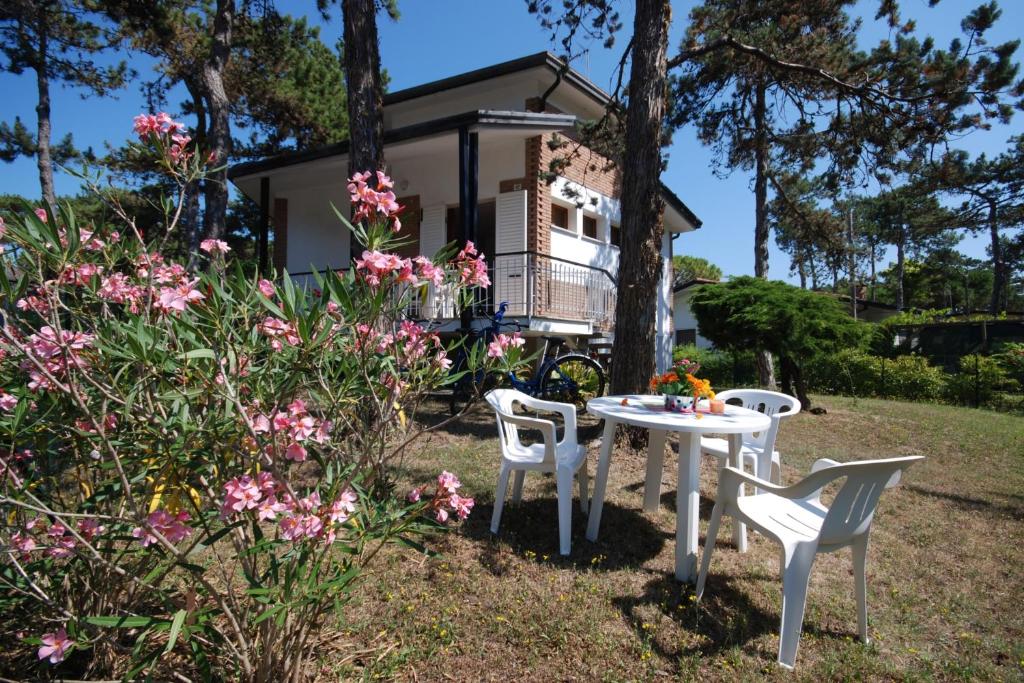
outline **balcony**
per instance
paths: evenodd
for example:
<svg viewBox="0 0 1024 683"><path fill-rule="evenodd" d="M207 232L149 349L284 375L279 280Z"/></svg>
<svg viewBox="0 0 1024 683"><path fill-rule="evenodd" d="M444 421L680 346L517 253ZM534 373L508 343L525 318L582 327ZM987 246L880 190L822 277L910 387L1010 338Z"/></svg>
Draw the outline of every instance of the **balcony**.
<svg viewBox="0 0 1024 683"><path fill-rule="evenodd" d="M616 280L609 272L603 269L535 252L498 253L489 262L488 273L492 284L490 288L477 290L475 297L474 314L479 315L493 312L500 302L508 302L506 316L510 318L541 319L591 324L593 331L610 330L614 327ZM410 317L421 318L458 319L457 304L450 292L441 288L427 287L410 311Z"/></svg>

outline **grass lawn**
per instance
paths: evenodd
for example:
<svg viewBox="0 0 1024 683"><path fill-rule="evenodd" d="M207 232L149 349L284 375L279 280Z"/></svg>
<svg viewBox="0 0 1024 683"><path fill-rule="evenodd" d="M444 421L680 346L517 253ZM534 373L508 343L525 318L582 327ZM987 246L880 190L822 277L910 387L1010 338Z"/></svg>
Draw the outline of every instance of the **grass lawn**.
<svg viewBox="0 0 1024 683"><path fill-rule="evenodd" d="M869 559L868 594L871 646L858 643L850 551L818 556L812 577L795 677L776 667L781 591L777 545L752 533L747 555L734 551L728 527L721 533L704 600L697 606L691 587L673 580L675 455L666 456L661 510L647 515L641 509L645 457L619 446L613 459L599 543L584 540L585 518L574 506L573 555L558 556L554 478L529 474L522 505L506 505L500 536L492 538L489 525L499 460L493 416L480 411L455 428L429 435L406 462L408 480L422 481L445 468L457 473L478 505L462 527L429 543L443 555L432 560L396 548L379 561L352 608L336 648L325 649L322 673L330 677L417 680L597 680L700 679L704 680L951 679L1024 680L1024 570L1024 418L939 405L822 397L827 416L800 415L783 423L779 438L785 482L795 481L820 457L849 460L910 454L929 456L909 471L902 486L883 495L874 523ZM702 464L701 545L717 482L713 461ZM591 444L591 473L596 469L597 444Z"/></svg>

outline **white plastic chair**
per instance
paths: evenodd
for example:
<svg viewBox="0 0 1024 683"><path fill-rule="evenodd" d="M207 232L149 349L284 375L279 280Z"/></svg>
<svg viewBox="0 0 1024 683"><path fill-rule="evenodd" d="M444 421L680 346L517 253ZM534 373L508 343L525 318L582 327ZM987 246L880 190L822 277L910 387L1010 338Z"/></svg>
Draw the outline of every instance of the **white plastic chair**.
<svg viewBox="0 0 1024 683"><path fill-rule="evenodd" d="M771 427L765 432L743 435L740 461L745 469L749 467L755 473L765 474L770 471L766 468L771 467L769 479L776 483L781 483L781 460L779 452L774 448L781 420L799 413L801 408L799 400L785 394L765 390L745 389L723 391L717 394L716 398L726 401L738 399L743 407L764 413L772 418ZM729 454L729 443L725 438L701 437L701 454L717 457L719 461L719 472L726 466Z"/></svg>
<svg viewBox="0 0 1024 683"><path fill-rule="evenodd" d="M802 626L809 576L817 553L831 552L847 546L852 546L855 590L858 607L858 633L863 642L868 642L865 568L870 527L879 497L883 490L898 484L903 470L925 458L921 455L881 460L871 460L842 464L829 459L821 459L814 463L811 474L792 486L781 487L730 467L723 469L716 500L711 517L696 590L698 600L702 596L722 515L729 515L778 542L782 547L782 569L783 591L781 632L778 663L789 670L794 667ZM832 482L846 477L829 508L820 502L821 491ZM739 492L744 483L752 484L767 492L745 497Z"/></svg>
<svg viewBox="0 0 1024 683"><path fill-rule="evenodd" d="M515 471L516 475L513 491L513 502L518 503L521 499L524 478L527 470L554 473L556 478L560 548L561 555L569 555L571 550L571 511L573 480L578 477L581 512L588 513L588 481L586 447L577 444L576 411L573 405L536 399L514 389L494 389L485 396L496 413L502 457L491 524L491 533L498 533L510 473ZM562 415L564 422L563 439L556 442L556 424L549 420L515 414L514 408L517 403L529 409L556 412ZM543 442L527 446L519 440L518 427L538 430L543 436Z"/></svg>

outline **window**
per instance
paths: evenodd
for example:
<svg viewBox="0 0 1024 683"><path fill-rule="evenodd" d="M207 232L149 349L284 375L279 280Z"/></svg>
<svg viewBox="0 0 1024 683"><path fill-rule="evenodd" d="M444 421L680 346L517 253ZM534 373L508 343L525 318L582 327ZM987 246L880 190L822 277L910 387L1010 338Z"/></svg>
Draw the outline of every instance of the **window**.
<svg viewBox="0 0 1024 683"><path fill-rule="evenodd" d="M583 236L597 240L597 220L594 216L583 215Z"/></svg>
<svg viewBox="0 0 1024 683"><path fill-rule="evenodd" d="M676 331L675 345L679 346L688 345L696 345L696 329L681 329Z"/></svg>
<svg viewBox="0 0 1024 683"><path fill-rule="evenodd" d="M552 203L551 208L551 226L565 230L570 230L569 213L569 209L566 207Z"/></svg>
<svg viewBox="0 0 1024 683"><path fill-rule="evenodd" d="M615 223L609 223L609 243L614 246L619 246L621 242L621 228L619 224Z"/></svg>

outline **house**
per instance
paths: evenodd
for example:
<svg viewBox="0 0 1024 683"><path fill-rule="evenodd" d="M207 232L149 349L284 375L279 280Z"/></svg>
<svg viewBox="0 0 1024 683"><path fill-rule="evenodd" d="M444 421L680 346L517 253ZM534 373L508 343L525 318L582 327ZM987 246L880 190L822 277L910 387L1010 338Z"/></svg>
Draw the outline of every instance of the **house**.
<svg viewBox="0 0 1024 683"><path fill-rule="evenodd" d="M869 322L879 323L900 313L895 305L864 298L860 293L856 300L857 319ZM842 295L837 297L849 311L851 310L850 303L851 299L849 295Z"/></svg>
<svg viewBox="0 0 1024 683"><path fill-rule="evenodd" d="M673 317L674 345L685 345L694 344L700 349L708 349L712 347L711 342L699 334L699 327L690 307L690 299L695 291L702 285L717 284L717 280L694 278L681 282L677 282L673 288L673 301L672 305Z"/></svg>
<svg viewBox="0 0 1024 683"><path fill-rule="evenodd" d="M548 143L575 138L576 122L601 117L609 95L550 53L544 52L391 93L384 97L385 158L400 203L409 208L403 218L403 233L412 239L404 255L432 255L448 242L472 239L488 257L492 286L480 308L489 309L502 300L510 303L507 316L520 322L527 336L558 334L580 341L613 331L619 250L620 174L606 168L606 158L586 149L551 184L544 178L552 158L559 154ZM286 153L229 168L230 181L261 206L260 255L265 263L269 222L274 228L274 265L300 280L316 271L349 267L349 233L340 226L330 204L346 211L347 142L323 148ZM657 356L660 369L669 364L671 351L671 237L698 228L701 222L671 190L661 186L665 201L662 280L657 307ZM458 326L458 313L445 292L428 288L413 315L443 319L451 330ZM566 189L576 190L581 201L566 196Z"/></svg>

